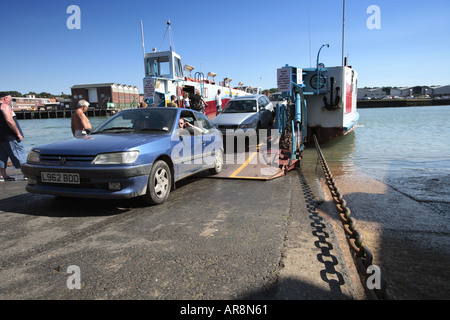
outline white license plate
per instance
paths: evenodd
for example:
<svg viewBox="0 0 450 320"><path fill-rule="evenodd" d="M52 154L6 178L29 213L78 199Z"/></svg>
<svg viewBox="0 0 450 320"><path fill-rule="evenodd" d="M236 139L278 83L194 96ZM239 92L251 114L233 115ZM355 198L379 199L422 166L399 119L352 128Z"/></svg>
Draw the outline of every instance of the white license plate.
<svg viewBox="0 0 450 320"><path fill-rule="evenodd" d="M41 172L41 178L42 182L52 183L71 184L80 184L80 179L79 174L75 173L65 173L45 172Z"/></svg>

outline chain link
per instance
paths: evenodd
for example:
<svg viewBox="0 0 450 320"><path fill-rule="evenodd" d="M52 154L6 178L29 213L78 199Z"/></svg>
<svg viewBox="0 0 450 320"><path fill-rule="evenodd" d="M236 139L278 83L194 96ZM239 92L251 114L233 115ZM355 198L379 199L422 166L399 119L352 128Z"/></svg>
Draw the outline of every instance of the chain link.
<svg viewBox="0 0 450 320"><path fill-rule="evenodd" d="M339 216L344 228L358 272L362 279L363 284L369 299L380 300L388 299L386 288L386 282L380 270L380 283L381 285L379 289L370 289L367 284L367 280L369 276L367 269L372 265L373 260L373 256L370 250L363 242L363 235L356 228L356 220L351 216L351 212L336 185L335 181L323 155L316 137L314 134L313 138L321 165L331 194L334 200Z"/></svg>

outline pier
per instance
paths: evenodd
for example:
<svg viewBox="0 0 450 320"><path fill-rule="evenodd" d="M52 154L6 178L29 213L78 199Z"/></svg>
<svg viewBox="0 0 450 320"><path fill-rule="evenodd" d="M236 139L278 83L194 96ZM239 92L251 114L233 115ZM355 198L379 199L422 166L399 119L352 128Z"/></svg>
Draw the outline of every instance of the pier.
<svg viewBox="0 0 450 320"><path fill-rule="evenodd" d="M21 120L26 119L40 119L63 118L70 118L72 114L76 110L69 109L65 110L26 110L14 111L16 115L17 119ZM89 117L102 117L109 116L121 110L118 109L99 109L91 108L85 113Z"/></svg>
<svg viewBox="0 0 450 320"><path fill-rule="evenodd" d="M425 106L450 105L450 99L384 99L380 100L357 100L357 108L381 108L402 107Z"/></svg>

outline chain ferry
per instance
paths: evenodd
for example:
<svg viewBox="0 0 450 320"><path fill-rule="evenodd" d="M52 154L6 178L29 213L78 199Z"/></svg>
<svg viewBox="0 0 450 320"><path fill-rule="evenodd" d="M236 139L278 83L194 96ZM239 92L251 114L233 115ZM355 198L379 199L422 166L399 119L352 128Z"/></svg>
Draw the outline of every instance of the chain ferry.
<svg viewBox="0 0 450 320"><path fill-rule="evenodd" d="M213 72L208 72L206 76L201 72L196 72L192 74L195 68L187 64L183 65L180 56L173 49L173 44L171 39L170 51L157 51L154 47L152 53L145 53L144 43L142 42L144 53L145 76L143 80L144 94L144 100L152 105L162 107L167 105L170 101L172 96L176 96L178 106L182 108L183 97L186 92L191 98L198 90L206 103L205 114L210 115L216 114L216 106L215 97L219 89L221 92L222 107L231 99L237 96L241 96L260 93L261 88L245 86L241 82L235 87L230 86L232 79L225 77L222 81L216 82L215 78L217 74ZM167 30L171 37L170 20L167 23Z"/></svg>

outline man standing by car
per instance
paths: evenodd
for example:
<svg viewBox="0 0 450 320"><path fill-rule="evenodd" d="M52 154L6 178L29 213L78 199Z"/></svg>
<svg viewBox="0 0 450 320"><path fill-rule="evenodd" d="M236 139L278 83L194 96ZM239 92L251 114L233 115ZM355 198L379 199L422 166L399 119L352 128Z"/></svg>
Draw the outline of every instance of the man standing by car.
<svg viewBox="0 0 450 320"><path fill-rule="evenodd" d="M90 104L85 100L80 100L77 105L77 109L76 110L73 114L71 120L71 129L74 136L75 137L81 137L87 134L92 128L92 127L89 120L85 114Z"/></svg>
<svg viewBox="0 0 450 320"><path fill-rule="evenodd" d="M215 97L216 107L216 116L220 114L222 111L222 102L220 94L221 94L221 90L219 89L217 92L217 93Z"/></svg>
<svg viewBox="0 0 450 320"><path fill-rule="evenodd" d="M0 98L0 110L1 108L0 117L0 169L1 181L14 181L16 178L10 177L6 173L7 161L9 157L12 163L16 169L20 169L21 165L26 162L25 152L21 142L23 139L23 133L18 123L14 117L14 115L10 105L12 99L11 95L7 95Z"/></svg>

